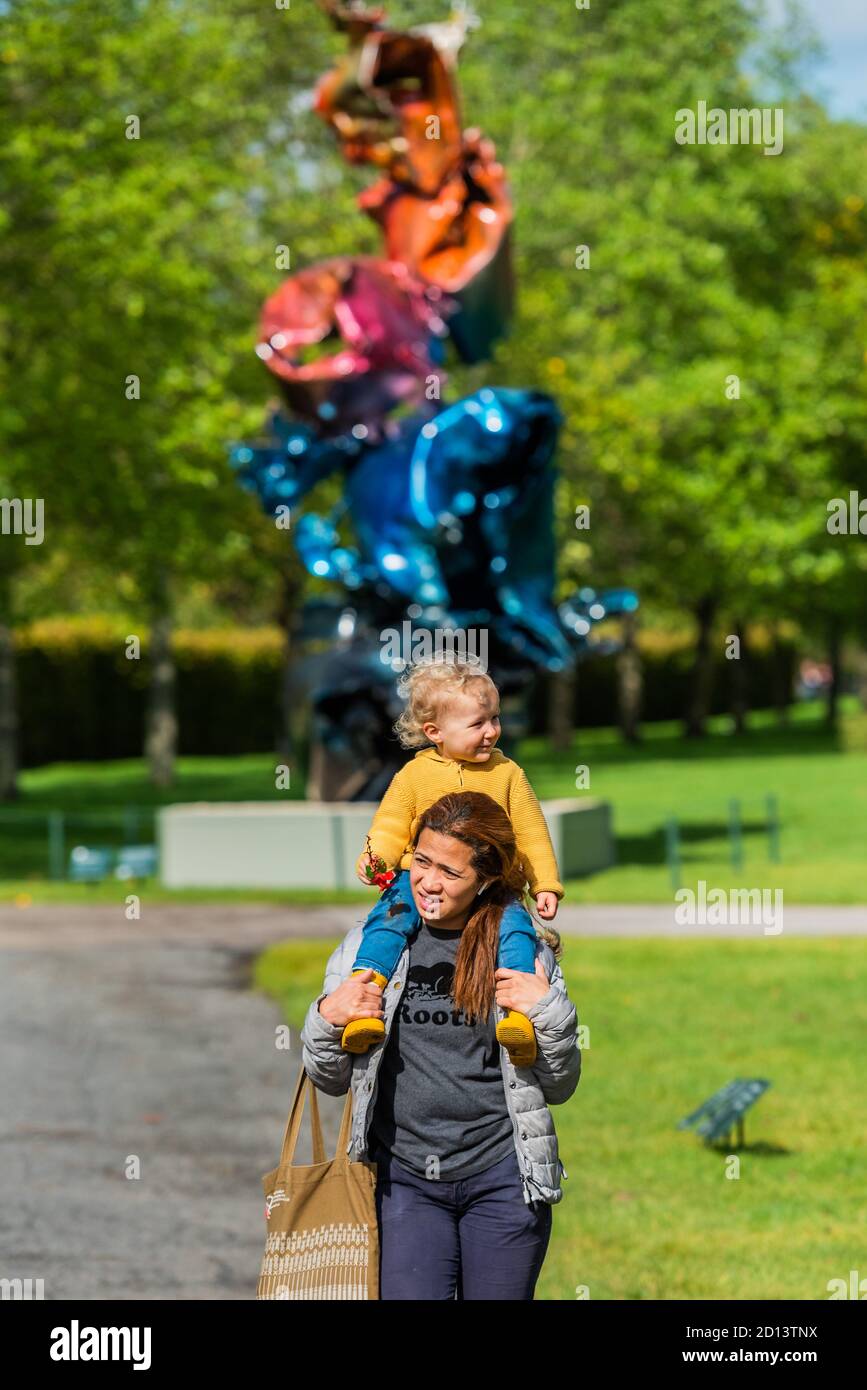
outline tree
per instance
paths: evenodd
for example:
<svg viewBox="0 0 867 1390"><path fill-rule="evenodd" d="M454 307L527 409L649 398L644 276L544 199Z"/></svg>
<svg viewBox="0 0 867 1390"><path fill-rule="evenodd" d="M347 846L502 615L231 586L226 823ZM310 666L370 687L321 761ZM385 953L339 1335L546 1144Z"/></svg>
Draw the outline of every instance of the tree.
<svg viewBox="0 0 867 1390"><path fill-rule="evenodd" d="M286 90L289 103L325 59L326 29L289 35L287 13L246 0L215 0L204 7L191 0L119 0L109 8L95 0L8 0L2 16L0 115L13 136L0 156L4 219L0 258L9 291L0 321L4 379L16 407L0 417L3 456L14 458L31 488L45 497L51 525L45 548L59 547L77 562L111 571L125 584L142 627L153 632L154 675L147 738L156 782L168 783L176 744L170 633L178 592L193 579L219 579L252 544L272 550L273 528L240 491L226 460L227 442L260 426L267 376L252 351L259 302L280 278L276 245L296 238L286 203L302 181L291 141L292 113L275 108L275 93ZM7 744L11 736L8 715L0 724Z"/></svg>

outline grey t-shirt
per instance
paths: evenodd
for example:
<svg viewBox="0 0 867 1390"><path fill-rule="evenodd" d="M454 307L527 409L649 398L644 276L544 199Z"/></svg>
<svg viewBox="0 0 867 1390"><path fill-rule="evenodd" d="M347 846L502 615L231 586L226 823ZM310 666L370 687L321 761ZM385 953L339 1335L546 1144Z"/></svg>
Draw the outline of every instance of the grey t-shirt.
<svg viewBox="0 0 867 1390"><path fill-rule="evenodd" d="M513 1125L506 1102L494 1007L485 1021L469 1024L450 996L461 933L421 924L410 940L408 977L379 1069L370 1143L378 1142L403 1165L419 1175L454 1181L479 1174L514 1151Z"/></svg>

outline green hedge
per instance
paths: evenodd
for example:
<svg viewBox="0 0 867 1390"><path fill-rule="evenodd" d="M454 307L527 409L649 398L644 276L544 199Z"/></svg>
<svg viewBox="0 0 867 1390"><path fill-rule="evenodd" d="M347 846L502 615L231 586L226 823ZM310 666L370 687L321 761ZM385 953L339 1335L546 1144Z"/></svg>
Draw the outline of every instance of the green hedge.
<svg viewBox="0 0 867 1390"><path fill-rule="evenodd" d="M44 620L16 631L22 765L35 766L50 762L135 757L141 756L148 671L147 632L141 631L142 659L127 660L125 653L129 629L102 618ZM181 753L205 755L268 751L274 747L279 726L284 643L278 627L177 632L174 637ZM693 651L689 637L642 631L638 639L644 667L643 717L649 721L682 717L687 702ZM614 657L588 659L579 670L577 721L584 727L609 725L616 717L617 687ZM754 708L773 705L775 656L765 635L752 633L745 662L749 701ZM732 663L724 658L723 637L719 637L712 713L729 709ZM539 680L532 706L532 732L544 733L547 722L546 682ZM793 636L781 648L786 680L791 683L798 651Z"/></svg>
<svg viewBox="0 0 867 1390"><path fill-rule="evenodd" d="M689 635L641 631L636 642L641 657L643 677L642 719L649 722L683 718L690 700L692 672L695 658L694 645ZM758 627L747 634L741 664L749 708L773 708L779 687L791 696L800 652L796 633L791 628L775 647L766 629ZM618 703L616 658L612 656L589 657L578 668L574 717L578 727L606 727L616 722ZM709 714L719 714L732 710L736 662L725 657L725 632L719 632L712 641L714 671ZM533 733L544 733L547 722L548 681L540 680L532 712Z"/></svg>
<svg viewBox="0 0 867 1390"><path fill-rule="evenodd" d="M141 757L149 666L146 630L136 632L102 619L40 621L16 632L19 717L23 767L57 761ZM250 630L176 631L174 638L181 754L227 754L273 749L280 718L280 696L285 642L278 627ZM141 660L131 660L125 656L127 636L141 637Z"/></svg>

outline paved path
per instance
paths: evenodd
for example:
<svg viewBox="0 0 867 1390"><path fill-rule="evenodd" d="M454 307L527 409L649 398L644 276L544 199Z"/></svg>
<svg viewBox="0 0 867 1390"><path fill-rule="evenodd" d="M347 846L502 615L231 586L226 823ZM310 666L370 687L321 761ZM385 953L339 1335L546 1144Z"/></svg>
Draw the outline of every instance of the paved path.
<svg viewBox="0 0 867 1390"><path fill-rule="evenodd" d="M275 1166L301 1052L294 1032L291 1051L277 1052L274 1039L280 1013L274 1002L247 990L250 956L286 931L282 915L245 908L226 912L145 909L141 921L129 924L113 906L86 909L55 907L0 910L0 1277L43 1279L46 1299L253 1299L266 1232L261 1176ZM323 1125L333 1152L342 1100L320 1096ZM128 1180L123 1171L131 1154L141 1161L141 1178ZM295 1161L311 1162L305 1122Z"/></svg>
<svg viewBox="0 0 867 1390"><path fill-rule="evenodd" d="M145 905L140 921L130 922L112 904L0 906L0 1278L42 1278L47 1299L252 1299L265 1235L261 1175L274 1167L301 1051L278 1052L273 1044L280 1011L270 1000L249 990L249 962L265 944L288 937L337 937L362 918L360 907L285 909L270 905ZM761 935L761 927L677 927L671 906L564 907L556 921L563 934L629 936ZM867 907L786 907L784 935L867 934ZM333 1151L343 1099L320 1097L327 1142ZM129 1180L123 1172L131 1154L141 1160L141 1178ZM305 1126L296 1161L311 1161Z"/></svg>
<svg viewBox="0 0 867 1390"><path fill-rule="evenodd" d="M179 943L211 943L253 953L269 942L289 937L336 938L365 919L362 906L285 907L266 903L240 904L144 904L140 921L128 923L121 907L101 903L92 905L34 905L26 909L0 903L0 949L49 949L151 942L158 938ZM759 925L683 926L675 923L674 904L563 905L553 923L562 935L617 937L671 936L685 938L699 936L727 938L762 935ZM782 935L812 936L867 935L867 905L784 905Z"/></svg>

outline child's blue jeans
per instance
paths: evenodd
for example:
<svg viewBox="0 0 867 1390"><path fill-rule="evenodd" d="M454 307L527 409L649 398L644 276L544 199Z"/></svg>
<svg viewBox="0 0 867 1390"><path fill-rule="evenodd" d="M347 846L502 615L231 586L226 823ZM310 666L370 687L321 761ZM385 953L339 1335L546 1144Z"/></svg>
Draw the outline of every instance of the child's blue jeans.
<svg viewBox="0 0 867 1390"><path fill-rule="evenodd" d="M352 970L371 968L390 980L419 916L410 887L410 873L406 870L397 870L395 879L383 892L366 919L361 943ZM532 919L517 897L505 907L501 918L497 964L501 967L535 974L536 947L538 939Z"/></svg>

